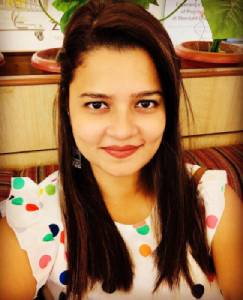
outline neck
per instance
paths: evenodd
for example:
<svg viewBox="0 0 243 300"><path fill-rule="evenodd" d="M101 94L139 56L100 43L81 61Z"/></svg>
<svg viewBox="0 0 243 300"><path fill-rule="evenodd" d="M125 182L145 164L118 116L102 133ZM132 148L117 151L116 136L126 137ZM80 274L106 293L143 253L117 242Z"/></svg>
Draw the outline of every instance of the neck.
<svg viewBox="0 0 243 300"><path fill-rule="evenodd" d="M110 214L114 221L127 224L134 224L143 220L151 213L152 207L154 202L154 198L150 196L144 194L138 184L138 178L139 174L135 174L127 176L114 176L107 174L105 174L100 170L93 169L94 175L96 179L101 190L104 201Z"/></svg>
<svg viewBox="0 0 243 300"><path fill-rule="evenodd" d="M105 201L106 202L111 200L116 202L119 201L126 201L127 198L138 194L142 194L138 186L138 174L134 174L127 176L113 176L108 174L104 174L101 170L97 169L93 169L93 172L97 182L100 188Z"/></svg>

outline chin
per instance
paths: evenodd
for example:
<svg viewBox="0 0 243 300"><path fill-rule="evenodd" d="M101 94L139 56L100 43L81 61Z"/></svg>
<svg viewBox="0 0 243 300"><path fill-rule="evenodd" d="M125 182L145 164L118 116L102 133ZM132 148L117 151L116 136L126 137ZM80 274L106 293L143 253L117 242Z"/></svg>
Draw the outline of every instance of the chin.
<svg viewBox="0 0 243 300"><path fill-rule="evenodd" d="M103 167L102 170L103 172L110 175L110 176L119 177L124 177L136 175L140 172L143 166L143 165L136 166L132 166L128 164L126 166L125 163L122 167L122 165L118 166L114 166L114 168L110 167L111 168Z"/></svg>

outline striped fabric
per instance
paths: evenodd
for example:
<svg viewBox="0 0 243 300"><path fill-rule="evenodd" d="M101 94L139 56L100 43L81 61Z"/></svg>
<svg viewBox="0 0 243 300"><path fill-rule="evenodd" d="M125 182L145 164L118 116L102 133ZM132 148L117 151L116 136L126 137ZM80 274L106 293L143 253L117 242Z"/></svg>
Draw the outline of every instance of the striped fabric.
<svg viewBox="0 0 243 300"><path fill-rule="evenodd" d="M222 169L226 171L228 176L228 181L229 185L233 188L241 199L243 199L243 144L237 144L239 145L224 146L218 147L214 147L202 149L190 150L185 151L184 157L185 161L193 164L197 164L203 167L210 169Z"/></svg>
<svg viewBox="0 0 243 300"><path fill-rule="evenodd" d="M241 199L243 198L243 143L238 145L234 145L221 147L214 147L202 149L190 150L185 151L184 156L185 162L199 165L208 169L222 169L227 171L228 177L228 181L230 186L234 189ZM6 199L8 197L10 189L10 181L13 176L29 177L33 180L38 183L42 181L46 177L53 172L58 169L58 165L48 165L46 166L37 166L21 170L4 169L0 169L0 200Z"/></svg>

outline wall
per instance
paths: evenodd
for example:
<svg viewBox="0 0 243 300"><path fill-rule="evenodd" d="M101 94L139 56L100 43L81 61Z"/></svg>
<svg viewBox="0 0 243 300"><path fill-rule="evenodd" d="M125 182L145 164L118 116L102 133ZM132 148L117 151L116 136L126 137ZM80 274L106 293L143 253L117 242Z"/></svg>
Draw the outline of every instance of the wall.
<svg viewBox="0 0 243 300"><path fill-rule="evenodd" d="M57 89L57 84L53 83L49 84L45 83L36 84L38 80L34 84L24 85L14 85L13 81L11 85L2 77L2 82L0 88L0 166L9 167L39 164L43 164L56 162L57 158L56 151L56 138L54 133L53 118L53 105ZM184 83L189 96L194 114L194 124L190 118L190 131L187 123L185 105L182 97L181 107L180 110L182 131L185 148L197 148L238 143L243 141L243 124L242 120L243 110L243 91L241 87L243 86L243 75L239 76L224 76L204 77L184 78Z"/></svg>

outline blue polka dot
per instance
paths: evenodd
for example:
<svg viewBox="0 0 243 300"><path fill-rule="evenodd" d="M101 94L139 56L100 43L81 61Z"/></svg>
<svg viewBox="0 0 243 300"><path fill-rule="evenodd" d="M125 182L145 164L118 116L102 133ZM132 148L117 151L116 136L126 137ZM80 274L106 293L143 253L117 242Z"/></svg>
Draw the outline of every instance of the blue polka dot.
<svg viewBox="0 0 243 300"><path fill-rule="evenodd" d="M67 298L65 293L63 292L61 292L59 296L58 300L66 300Z"/></svg>
<svg viewBox="0 0 243 300"><path fill-rule="evenodd" d="M60 274L59 279L59 280L63 285L67 285L68 283L68 274L69 276L68 271L67 269L66 271L64 271Z"/></svg>

